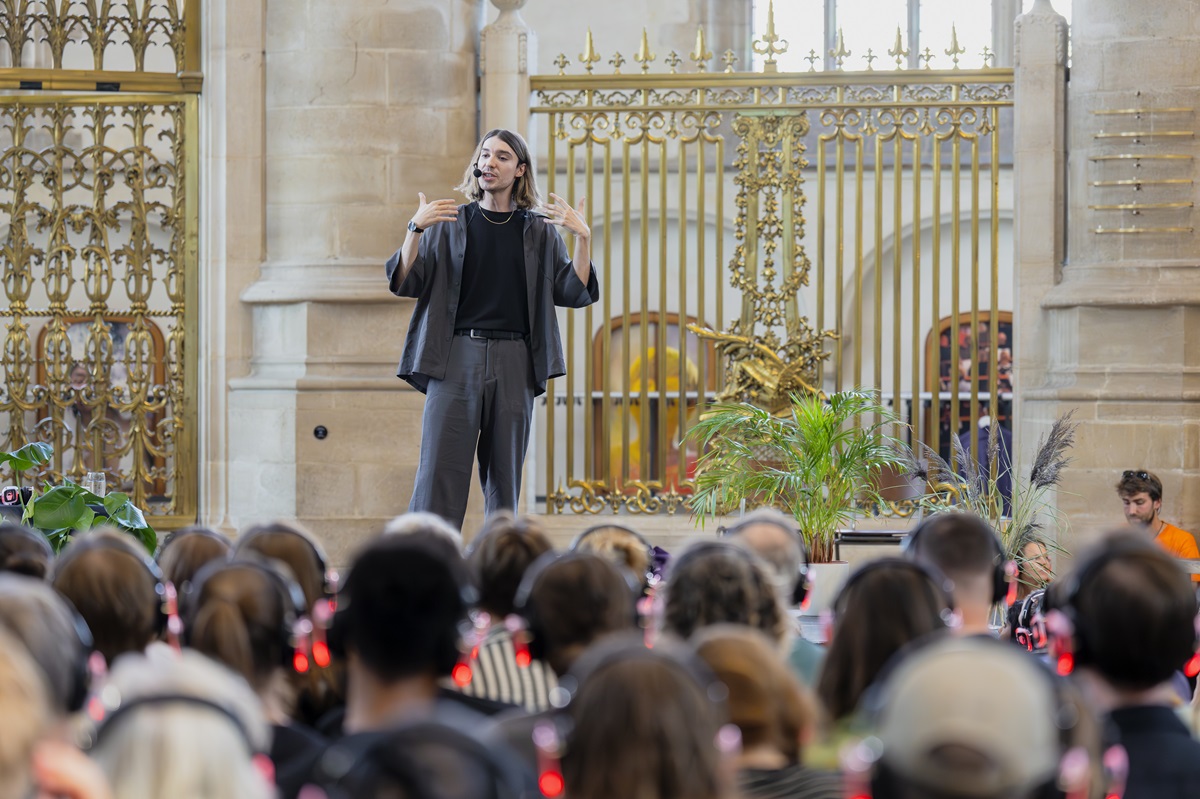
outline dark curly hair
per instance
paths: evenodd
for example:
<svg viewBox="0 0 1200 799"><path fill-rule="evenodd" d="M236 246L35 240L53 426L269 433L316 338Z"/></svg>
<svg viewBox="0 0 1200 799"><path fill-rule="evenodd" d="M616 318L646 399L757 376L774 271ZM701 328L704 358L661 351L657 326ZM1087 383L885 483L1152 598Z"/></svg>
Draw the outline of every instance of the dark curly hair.
<svg viewBox="0 0 1200 799"><path fill-rule="evenodd" d="M719 623L741 624L758 629L780 644L786 636L785 612L771 579L769 567L757 556L745 548L726 541L702 540L689 545L672 562L667 576L664 624L666 630L682 638L688 638L700 628Z"/></svg>

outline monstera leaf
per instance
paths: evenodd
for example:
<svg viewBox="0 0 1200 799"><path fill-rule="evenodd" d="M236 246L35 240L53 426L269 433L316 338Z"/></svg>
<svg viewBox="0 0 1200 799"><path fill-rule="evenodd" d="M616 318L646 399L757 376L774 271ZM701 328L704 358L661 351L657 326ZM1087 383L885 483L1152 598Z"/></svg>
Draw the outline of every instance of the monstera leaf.
<svg viewBox="0 0 1200 799"><path fill-rule="evenodd" d="M15 451L0 454L0 464L6 464L10 466L19 482L19 473L26 471L49 462L53 455L53 449L49 444L42 442L34 442L26 445Z"/></svg>

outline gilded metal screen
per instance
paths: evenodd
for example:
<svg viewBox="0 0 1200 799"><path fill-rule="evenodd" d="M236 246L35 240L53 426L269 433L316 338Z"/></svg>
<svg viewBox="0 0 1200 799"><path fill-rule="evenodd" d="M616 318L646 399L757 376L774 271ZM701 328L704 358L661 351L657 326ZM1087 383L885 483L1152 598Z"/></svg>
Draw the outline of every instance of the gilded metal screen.
<svg viewBox="0 0 1200 799"><path fill-rule="evenodd" d="M558 57L559 74L534 77L533 137L543 159L546 188L572 201L586 195L601 286L600 303L561 315L570 373L552 384L534 442L534 479L548 511L650 513L686 509L697 454L685 435L706 402L744 398L771 407L792 390L874 387L911 426L912 436L953 457L947 440L986 412L1004 419L1011 399L1011 314L1010 211L1004 200L1012 160L1003 140L1012 102L1012 70L991 67L959 69L960 48L945 69L804 73L736 72L734 54L727 51L715 73L700 31L687 73L675 51L663 58L667 72L651 72L654 56L644 37L631 75L620 52L608 59L611 74L594 72L599 56L589 35L579 59L586 72L567 75L568 58Z"/></svg>
<svg viewBox="0 0 1200 799"><path fill-rule="evenodd" d="M0 0L0 31L11 67L0 69L0 82L18 91L0 97L0 258L4 294L0 402L0 447L12 450L32 440L52 443L56 454L41 480L79 479L88 471L104 471L109 490L123 490L162 527L194 520L197 506L196 301L198 218L197 134L198 74L184 72L198 56L197 4L159 0L107 3Z"/></svg>

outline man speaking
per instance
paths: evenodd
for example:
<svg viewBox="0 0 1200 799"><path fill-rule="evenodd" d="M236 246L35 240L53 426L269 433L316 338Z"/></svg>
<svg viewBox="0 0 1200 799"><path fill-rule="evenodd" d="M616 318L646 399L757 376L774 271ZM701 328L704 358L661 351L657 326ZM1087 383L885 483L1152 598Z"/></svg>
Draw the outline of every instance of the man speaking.
<svg viewBox="0 0 1200 799"><path fill-rule="evenodd" d="M463 206L450 199L428 201L423 193L401 248L385 262L391 292L416 301L397 375L426 394L418 469L409 510L434 512L461 528L465 516L472 464L477 452L486 512L516 508L535 397L545 392L547 380L565 374L565 360L554 306L583 307L598 301L599 285L590 258L591 233L584 216L584 199L574 208L556 194L542 205L527 143L515 132L496 128L483 136L457 190L470 200ZM554 226L564 227L575 236L574 252L570 254Z"/></svg>

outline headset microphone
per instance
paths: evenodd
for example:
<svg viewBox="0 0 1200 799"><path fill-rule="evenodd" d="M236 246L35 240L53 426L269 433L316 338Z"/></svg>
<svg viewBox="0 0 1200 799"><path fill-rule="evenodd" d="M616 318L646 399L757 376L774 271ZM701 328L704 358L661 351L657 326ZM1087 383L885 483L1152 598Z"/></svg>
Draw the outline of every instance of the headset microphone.
<svg viewBox="0 0 1200 799"><path fill-rule="evenodd" d="M483 174L482 170L476 166L473 170L473 174L475 178L480 178Z"/></svg>

